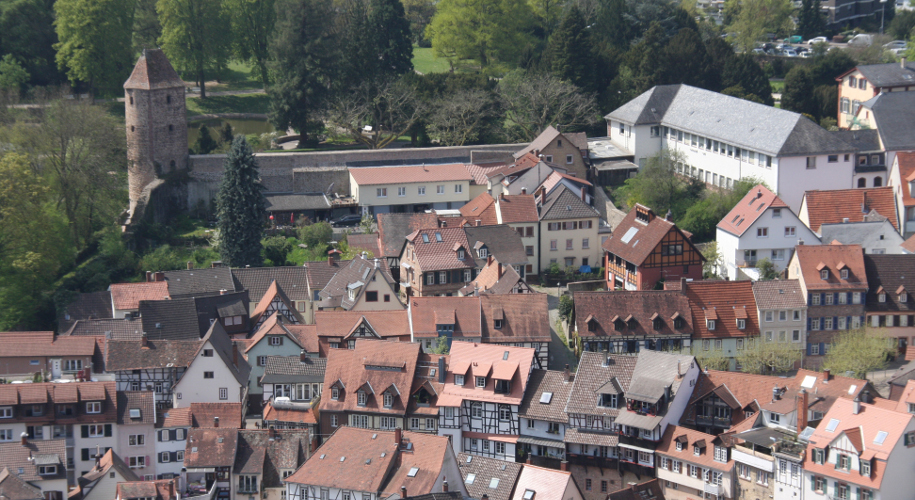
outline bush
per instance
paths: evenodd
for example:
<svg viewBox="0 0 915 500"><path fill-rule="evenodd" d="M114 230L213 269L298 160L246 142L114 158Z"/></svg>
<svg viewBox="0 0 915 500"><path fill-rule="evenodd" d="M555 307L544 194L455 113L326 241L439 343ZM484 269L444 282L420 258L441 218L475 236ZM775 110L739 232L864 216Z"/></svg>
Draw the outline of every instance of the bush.
<svg viewBox="0 0 915 500"><path fill-rule="evenodd" d="M287 265L287 256L292 248L291 242L284 236L278 235L266 238L262 241L263 247L263 256L265 260L265 264L269 266L282 266Z"/></svg>
<svg viewBox="0 0 915 500"><path fill-rule="evenodd" d="M572 312L574 306L573 301L570 296L566 295L562 295L559 301L559 305L558 309L560 317L567 319L569 318Z"/></svg>
<svg viewBox="0 0 915 500"><path fill-rule="evenodd" d="M299 239L310 248L329 242L333 236L333 230L330 224L326 222L320 222L300 227L298 230Z"/></svg>

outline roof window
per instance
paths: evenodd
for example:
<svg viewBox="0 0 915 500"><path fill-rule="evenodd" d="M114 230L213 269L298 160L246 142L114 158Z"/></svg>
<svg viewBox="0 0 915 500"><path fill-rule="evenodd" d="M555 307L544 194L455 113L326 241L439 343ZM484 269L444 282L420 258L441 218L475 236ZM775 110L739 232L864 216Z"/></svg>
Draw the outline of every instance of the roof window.
<svg viewBox="0 0 915 500"><path fill-rule="evenodd" d="M435 237L437 242L442 242L443 240L440 232L435 232Z"/></svg>
<svg viewBox="0 0 915 500"><path fill-rule="evenodd" d="M471 485L475 482L476 474L471 473L469 474L468 474L465 480L465 484Z"/></svg>
<svg viewBox="0 0 915 500"><path fill-rule="evenodd" d="M540 403L545 404L549 404L554 393L550 392L543 392L540 398Z"/></svg>
<svg viewBox="0 0 915 500"><path fill-rule="evenodd" d="M428 234L424 234L426 233L422 234L423 242L425 243L429 243L430 241Z"/></svg>
<svg viewBox="0 0 915 500"><path fill-rule="evenodd" d="M531 500L533 499L535 495L535 491L534 490L526 489L524 493L523 498L525 500Z"/></svg>
<svg viewBox="0 0 915 500"><path fill-rule="evenodd" d="M881 445L883 444L888 434L886 431L879 431L876 436L874 440L874 444Z"/></svg>
<svg viewBox="0 0 915 500"><path fill-rule="evenodd" d="M841 422L837 419L833 418L829 422L826 428L827 432L834 432L839 424Z"/></svg>
<svg viewBox="0 0 915 500"><path fill-rule="evenodd" d="M418 467L414 467L410 469L408 473L408 477L415 477L417 474L419 470L419 468Z"/></svg>

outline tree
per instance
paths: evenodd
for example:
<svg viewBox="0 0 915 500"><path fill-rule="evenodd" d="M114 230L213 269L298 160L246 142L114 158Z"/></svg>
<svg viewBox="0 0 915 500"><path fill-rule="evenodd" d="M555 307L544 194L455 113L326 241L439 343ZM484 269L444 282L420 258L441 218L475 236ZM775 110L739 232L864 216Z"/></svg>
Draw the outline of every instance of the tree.
<svg viewBox="0 0 915 500"><path fill-rule="evenodd" d="M741 54L731 58L725 63L721 73L722 86L726 88L740 86L746 94L738 97L746 98L751 95L757 97L760 102L770 106L774 106L774 100L771 91L771 85L768 78L763 70L752 56L748 54Z"/></svg>
<svg viewBox="0 0 915 500"><path fill-rule="evenodd" d="M209 128L204 124L202 124L199 129L197 139L194 146L194 151L198 154L210 154L218 145L211 135Z"/></svg>
<svg viewBox="0 0 915 500"><path fill-rule="evenodd" d="M816 107L813 94L814 88L810 73L808 69L802 66L794 66L785 77L784 88L782 95L781 104L782 109L783 109L813 116L817 116Z"/></svg>
<svg viewBox="0 0 915 500"><path fill-rule="evenodd" d="M555 33L550 37L550 50L552 73L558 78L582 88L593 84L592 72L593 58L589 33L584 18L576 5L572 4Z"/></svg>
<svg viewBox="0 0 915 500"><path fill-rule="evenodd" d="M400 137L406 134L423 115L424 104L418 99L415 87L405 79L383 82L377 86L366 82L346 93L342 93L329 104L324 120L330 125L345 130L352 139L372 149L380 149L385 148ZM366 131L366 126L372 126L371 131Z"/></svg>
<svg viewBox="0 0 915 500"><path fill-rule="evenodd" d="M681 83L701 88L716 90L718 77L713 71L712 60L706 51L705 47L698 33L691 29L683 29L668 41L662 52L662 83L667 84Z"/></svg>
<svg viewBox="0 0 915 500"><path fill-rule="evenodd" d="M216 198L220 240L219 251L225 264L233 267L258 266L262 263L261 250L261 240L266 214L263 187L260 180L258 163L244 137L240 135L234 139L226 158L223 180Z"/></svg>
<svg viewBox="0 0 915 500"><path fill-rule="evenodd" d="M316 248L321 245L326 245L333 237L333 229L329 223L325 222L318 222L313 224L301 226L298 230L298 234L299 240L310 248Z"/></svg>
<svg viewBox="0 0 915 500"><path fill-rule="evenodd" d="M24 88L25 84L29 81L29 74L17 60L10 54L5 54L0 61L0 90L10 92L21 92Z"/></svg>
<svg viewBox="0 0 915 500"><path fill-rule="evenodd" d="M778 272L774 262L765 257L757 261L756 267L760 275L759 280L764 281L773 280L778 278L780 273Z"/></svg>
<svg viewBox="0 0 915 500"><path fill-rule="evenodd" d="M292 245L288 239L281 235L277 235L263 239L263 255L265 263L275 266L283 266L287 265L286 255L292 250Z"/></svg>
<svg viewBox="0 0 915 500"><path fill-rule="evenodd" d="M266 87L269 83L268 61L270 56L270 43L276 21L276 11L275 0L226 0L227 7L230 12L235 56L242 60L250 61L256 66L261 83Z"/></svg>
<svg viewBox="0 0 915 500"><path fill-rule="evenodd" d="M397 76L413 71L412 56L413 51L412 47L409 22L406 17L404 7L400 0L369 0L369 24L371 32L374 38L373 45L376 51L372 68L364 67L365 71L375 70L379 77Z"/></svg>
<svg viewBox="0 0 915 500"><path fill-rule="evenodd" d="M673 211L676 218L681 200L685 198L686 187L684 181L676 174L676 164L685 163L686 159L682 152L662 148L660 152L648 158L645 165L636 176L626 180L624 186L617 191L617 195L629 208L638 203L651 208L657 213L664 214L669 210Z"/></svg>
<svg viewBox="0 0 915 500"><path fill-rule="evenodd" d="M133 35L133 40L134 52L138 53L147 48L158 48L158 40L162 33L162 29L156 9L157 0L136 0L136 5L134 14Z"/></svg>
<svg viewBox="0 0 915 500"><path fill-rule="evenodd" d="M432 354L445 355L449 354L450 348L448 342L447 337L443 336L439 336L436 341L435 346L428 352Z"/></svg>
<svg viewBox="0 0 915 500"><path fill-rule="evenodd" d="M560 296L558 310L560 317L567 319L569 319L573 310L574 310L574 305L572 297L565 295Z"/></svg>
<svg viewBox="0 0 915 500"><path fill-rule="evenodd" d="M825 27L826 21L825 17L822 13L819 0L801 0L801 7L798 12L796 30L796 34L802 36L805 40L817 36L822 33Z"/></svg>
<svg viewBox="0 0 915 500"><path fill-rule="evenodd" d="M10 54L23 66L30 76L30 84L37 86L46 86L59 83L62 77L56 66L54 45L58 42L54 21L54 0L0 0L0 54Z"/></svg>
<svg viewBox="0 0 915 500"><path fill-rule="evenodd" d="M729 357L725 356L722 350L720 349L701 350L699 346L700 342L694 342L693 354L697 361L699 366L706 370L712 370L725 371L729 369L731 361Z"/></svg>
<svg viewBox="0 0 915 500"><path fill-rule="evenodd" d="M309 142L309 127L319 111L323 109L330 95L330 88L334 79L336 42L333 37L333 13L331 0L277 0L277 11L285 15L278 17L270 49L272 57L271 68L274 83L267 88L270 99L271 120L278 130L294 129L300 133L299 148L305 148Z"/></svg>
<svg viewBox="0 0 915 500"><path fill-rule="evenodd" d="M857 378L866 378L868 372L883 369L886 365L888 357L895 354L893 338L894 336L881 329L872 329L868 331L864 329L856 329L843 332L836 337L830 347L823 362L823 368L837 374L850 373Z"/></svg>
<svg viewBox="0 0 915 500"><path fill-rule="evenodd" d="M71 83L84 82L94 91L122 93L121 86L130 74L134 61L131 40L135 2L120 0L58 0L54 5L56 16L55 24L59 41L53 46L57 50L56 59L59 68L66 73Z"/></svg>
<svg viewBox="0 0 915 500"><path fill-rule="evenodd" d="M360 221L359 226L364 234L370 234L374 232L374 219L370 213L366 211Z"/></svg>
<svg viewBox="0 0 915 500"><path fill-rule="evenodd" d="M409 22L413 42L422 46L428 47L425 37L426 26L431 22L436 10L435 3L431 0L403 0L405 15Z"/></svg>
<svg viewBox="0 0 915 500"><path fill-rule="evenodd" d="M525 0L441 0L437 5L437 12L426 29L426 36L431 40L434 53L437 57L447 58L453 63L464 58L474 60L484 68L494 63L513 63L530 39L528 32L533 16L530 6Z"/></svg>
<svg viewBox="0 0 915 500"><path fill-rule="evenodd" d="M206 70L224 66L229 55L231 39L231 30L225 28L229 25L229 16L222 0L158 0L157 9L163 32L158 41L173 64L194 74L195 80L200 89L200 98L206 98Z"/></svg>
<svg viewBox="0 0 915 500"><path fill-rule="evenodd" d="M498 91L503 101L506 117L516 128L514 134L518 139L529 141L534 139L545 129L551 125L564 132L570 132L582 129L596 122L599 116L594 96L582 93L579 88L548 74L536 74L515 70L509 74L499 82Z"/></svg>
<svg viewBox="0 0 915 500"><path fill-rule="evenodd" d="M723 255L718 250L717 241L712 241L705 245L702 251L702 255L706 261L703 264L703 277L706 279L720 278L719 268L720 270L724 265Z"/></svg>
<svg viewBox="0 0 915 500"><path fill-rule="evenodd" d="M736 40L739 48L745 52L751 51L757 42L763 40L767 33L773 33L777 36L785 36L793 32L793 23L791 19L793 9L790 0L728 0L725 4L725 17L732 19L728 26L728 31L736 33Z"/></svg>
<svg viewBox="0 0 915 500"><path fill-rule="evenodd" d="M802 354L800 349L786 342L764 341L761 336L759 339L747 339L747 344L744 349L739 350L736 357L736 361L741 367L741 372L754 374L767 375L784 373L794 369L795 363L801 359Z"/></svg>
<svg viewBox="0 0 915 500"><path fill-rule="evenodd" d="M501 103L492 92L471 88L457 91L453 94L440 97L433 101L426 120L429 135L443 146L458 146L483 143L485 138L496 136L501 125L499 120L501 116Z"/></svg>
<svg viewBox="0 0 915 500"><path fill-rule="evenodd" d="M909 38L915 26L915 10L904 10L897 13L887 27L887 32L896 39L901 40L905 40Z"/></svg>

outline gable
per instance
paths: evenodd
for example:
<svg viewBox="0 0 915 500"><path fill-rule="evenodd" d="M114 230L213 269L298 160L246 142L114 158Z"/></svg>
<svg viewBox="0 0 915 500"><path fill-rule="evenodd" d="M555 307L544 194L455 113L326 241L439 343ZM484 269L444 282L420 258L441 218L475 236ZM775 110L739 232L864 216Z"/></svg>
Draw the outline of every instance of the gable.
<svg viewBox="0 0 915 500"><path fill-rule="evenodd" d="M369 338L381 339L380 335L375 330L366 318L362 317L354 326L352 330L348 334L344 336L344 339Z"/></svg>

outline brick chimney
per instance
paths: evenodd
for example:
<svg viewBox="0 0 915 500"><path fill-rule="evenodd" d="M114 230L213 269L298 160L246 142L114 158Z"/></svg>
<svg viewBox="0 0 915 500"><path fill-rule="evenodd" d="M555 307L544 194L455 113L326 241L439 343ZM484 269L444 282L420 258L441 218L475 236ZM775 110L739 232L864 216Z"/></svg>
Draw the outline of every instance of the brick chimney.
<svg viewBox="0 0 915 500"><path fill-rule="evenodd" d="M190 270L194 269L194 262L192 261L187 261L186 265L188 270Z"/></svg>
<svg viewBox="0 0 915 500"><path fill-rule="evenodd" d="M526 187L522 187L521 189L521 193L522 195L526 195L527 193L527 189Z"/></svg>
<svg viewBox="0 0 915 500"><path fill-rule="evenodd" d="M268 438L271 440L276 440L277 438L277 431L275 427L276 426L271 425L268 429Z"/></svg>
<svg viewBox="0 0 915 500"><path fill-rule="evenodd" d="M568 382L572 382L573 380L572 374L570 370L570 366L569 364L565 364L563 375L564 380Z"/></svg>
<svg viewBox="0 0 915 500"><path fill-rule="evenodd" d="M493 261L493 256L490 252L487 257L487 265L492 265Z"/></svg>
<svg viewBox="0 0 915 500"><path fill-rule="evenodd" d="M214 428L218 428L219 426L219 417L215 415L213 420L214 420L213 424Z"/></svg>
<svg viewBox="0 0 915 500"><path fill-rule="evenodd" d="M398 449L401 447L402 443L402 429L398 427L399 428L395 428L394 433L394 439Z"/></svg>
<svg viewBox="0 0 915 500"><path fill-rule="evenodd" d="M148 338L146 333L143 333L141 336L141 347L144 348L148 348Z"/></svg>
<svg viewBox="0 0 915 500"><path fill-rule="evenodd" d="M807 427L808 421L808 395L805 389L802 388L797 397L797 431L800 432Z"/></svg>
<svg viewBox="0 0 915 500"><path fill-rule="evenodd" d="M480 219L476 219L475 222L475 226L481 226L482 224L481 225L481 221Z"/></svg>
<svg viewBox="0 0 915 500"><path fill-rule="evenodd" d="M146 282L152 282L153 280L153 273L150 271L146 271L145 275L146 277Z"/></svg>
<svg viewBox="0 0 915 500"><path fill-rule="evenodd" d="M303 349L300 352L300 362L304 363L305 362L307 361L308 355L307 351Z"/></svg>
<svg viewBox="0 0 915 500"><path fill-rule="evenodd" d="M164 272L160 271L154 273L154 281L156 282L160 282L165 281L165 279Z"/></svg>
<svg viewBox="0 0 915 500"><path fill-rule="evenodd" d="M824 382L828 382L830 380L831 376L830 370L828 369L824 369L823 372L823 380Z"/></svg>
<svg viewBox="0 0 915 500"><path fill-rule="evenodd" d="M580 194L581 200L587 203L587 194L586 189L585 187L581 187L580 190Z"/></svg>
<svg viewBox="0 0 915 500"><path fill-rule="evenodd" d="M28 445L28 437L26 432L22 432L20 438L21 436L21 444L23 447L27 447Z"/></svg>
<svg viewBox="0 0 915 500"><path fill-rule="evenodd" d="M568 471L568 463L566 460L562 460L560 464L560 470L563 471Z"/></svg>
<svg viewBox="0 0 915 500"><path fill-rule="evenodd" d="M442 491L444 492L448 492L448 483L447 479L444 479L442 485Z"/></svg>
<svg viewBox="0 0 915 500"><path fill-rule="evenodd" d="M861 403L859 398L857 396L853 401L853 414L857 415L858 414L860 413L860 407Z"/></svg>
<svg viewBox="0 0 915 500"><path fill-rule="evenodd" d="M406 486L401 486L401 498L406 499L407 497L407 490Z"/></svg>
<svg viewBox="0 0 915 500"><path fill-rule="evenodd" d="M503 272L504 272L503 266L501 263L497 263L497 280L502 278L501 277L503 276Z"/></svg>

